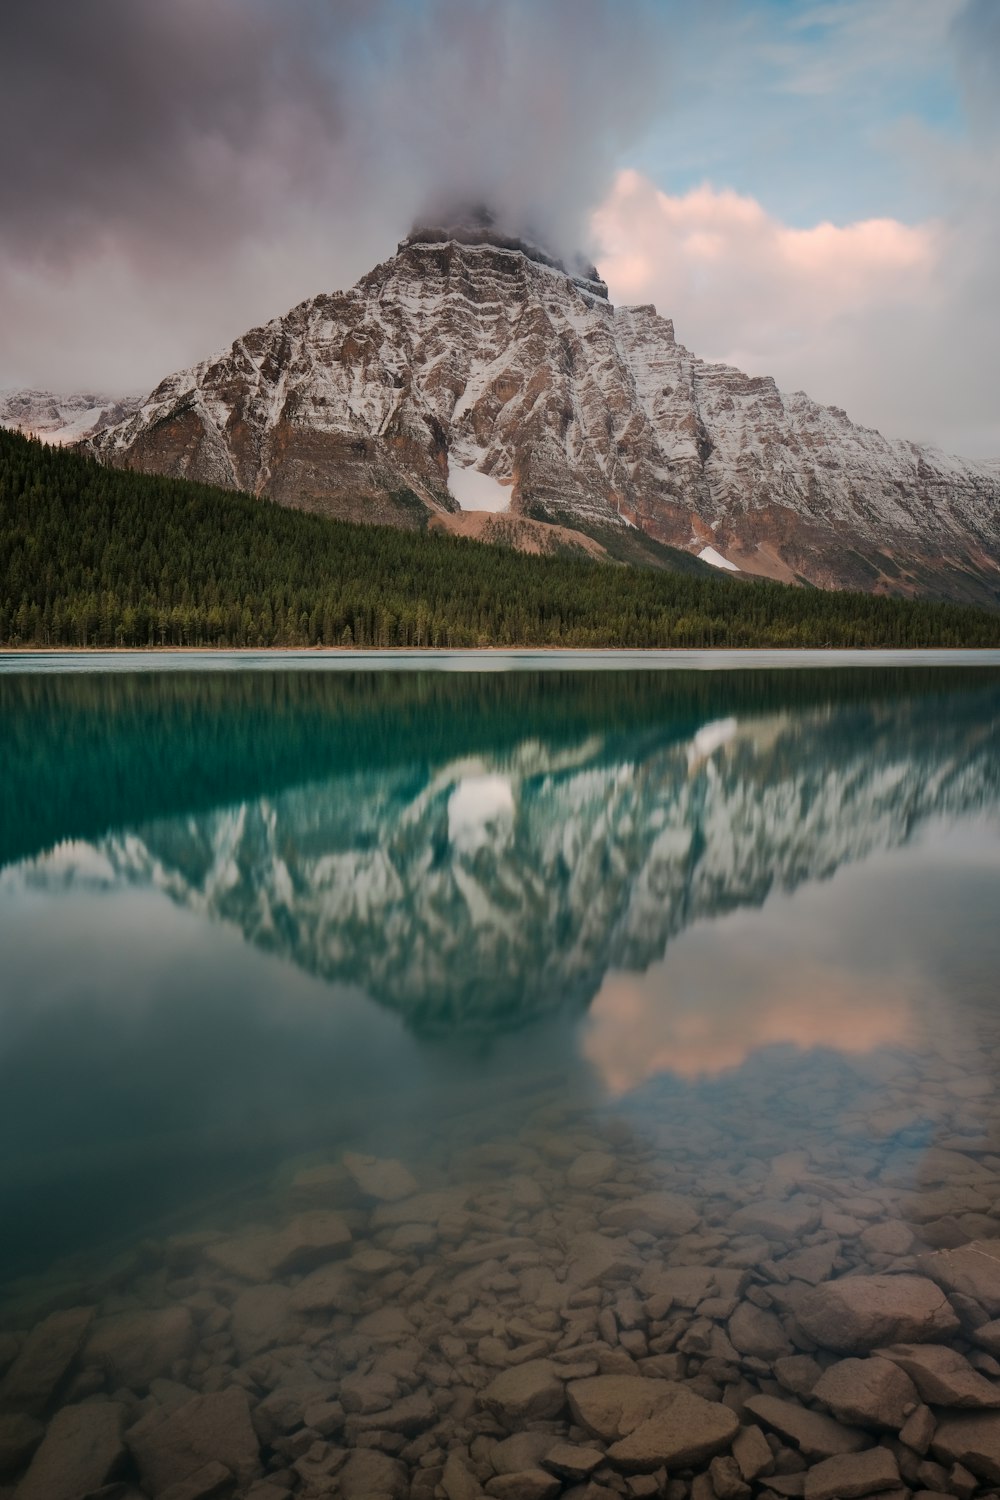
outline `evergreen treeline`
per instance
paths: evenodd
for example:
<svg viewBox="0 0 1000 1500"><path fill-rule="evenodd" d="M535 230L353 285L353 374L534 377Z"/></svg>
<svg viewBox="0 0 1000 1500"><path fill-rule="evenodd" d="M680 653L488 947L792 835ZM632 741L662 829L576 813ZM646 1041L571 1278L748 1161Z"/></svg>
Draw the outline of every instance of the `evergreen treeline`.
<svg viewBox="0 0 1000 1500"><path fill-rule="evenodd" d="M245 495L180 480L108 469L80 456L6 431L0 434L0 643L7 646L176 647L358 646L367 647L572 646L576 647L919 646L1000 646L1000 615L950 604L795 588L772 583L686 575L565 558L533 556L448 536L331 521Z"/></svg>

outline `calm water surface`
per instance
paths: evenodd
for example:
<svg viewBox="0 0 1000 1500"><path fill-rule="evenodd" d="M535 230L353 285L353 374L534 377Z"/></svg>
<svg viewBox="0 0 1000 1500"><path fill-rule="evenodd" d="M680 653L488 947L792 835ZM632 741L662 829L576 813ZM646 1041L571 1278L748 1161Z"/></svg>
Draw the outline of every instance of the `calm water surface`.
<svg viewBox="0 0 1000 1500"><path fill-rule="evenodd" d="M425 1290L476 1264L475 1243L520 1236L527 1258L497 1272L509 1317L538 1293L516 1280L530 1266L560 1278L588 1233L628 1233L639 1257L655 1250L663 1225L622 1209L638 1194L667 1191L688 1211L669 1230L682 1262L749 1265L825 1246L838 1271L1000 1231L1000 1008L1000 670L982 667L726 672L134 672L0 675L0 1280L13 1329L61 1302L148 1301L150 1271L194 1230L230 1235L321 1207L346 1212L356 1240L393 1258L359 1303L315 1311L311 1327L408 1301L400 1267ZM340 1162L345 1150L401 1161L422 1190L453 1195L434 1215L380 1212ZM734 1218L750 1204L791 1199L812 1206L800 1225L779 1231ZM211 1359L231 1370L241 1358L217 1331ZM954 1191L957 1152L981 1175Z"/></svg>

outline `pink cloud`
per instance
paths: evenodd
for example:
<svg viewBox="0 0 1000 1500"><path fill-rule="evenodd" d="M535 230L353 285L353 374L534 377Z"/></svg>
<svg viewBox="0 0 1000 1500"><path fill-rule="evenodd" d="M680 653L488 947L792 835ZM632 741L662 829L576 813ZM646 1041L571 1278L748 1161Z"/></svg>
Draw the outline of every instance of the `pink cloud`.
<svg viewBox="0 0 1000 1500"><path fill-rule="evenodd" d="M999 446L990 384L975 375L991 362L991 306L968 288L976 279L963 270L966 243L959 226L935 220L912 226L891 218L875 218L840 226L826 222L803 228L783 223L753 198L706 184L681 195L669 195L635 170L622 171L592 221L598 263L616 303L651 303L675 321L678 340L703 359L732 364L752 375L771 375L785 391L804 390L817 401L845 408L853 419L890 435L930 442L971 457L993 457Z"/></svg>
<svg viewBox="0 0 1000 1500"><path fill-rule="evenodd" d="M593 228L602 252L598 261L614 296L624 301L651 300L680 323L679 335L701 355L711 358L782 356L790 343L808 343L844 314L855 315L863 306L910 305L915 311L928 296L943 250L943 234L937 223L910 226L892 219L872 219L844 226L822 223L803 230L771 217L757 200L706 184L673 197L633 170L620 171L610 194L594 216Z"/></svg>

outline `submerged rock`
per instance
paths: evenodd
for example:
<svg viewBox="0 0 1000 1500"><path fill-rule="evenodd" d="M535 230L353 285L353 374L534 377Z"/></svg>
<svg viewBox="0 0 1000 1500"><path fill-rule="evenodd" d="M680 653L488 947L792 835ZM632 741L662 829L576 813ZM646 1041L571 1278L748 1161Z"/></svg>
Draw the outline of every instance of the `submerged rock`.
<svg viewBox="0 0 1000 1500"><path fill-rule="evenodd" d="M166 1374L177 1361L190 1354L194 1339L193 1320L187 1307L176 1305L158 1309L136 1309L98 1319L92 1327L81 1356L85 1365L97 1365L106 1371L113 1387L124 1386L136 1391L143 1391L155 1377Z"/></svg>
<svg viewBox="0 0 1000 1500"><path fill-rule="evenodd" d="M804 1296L797 1309L797 1321L806 1335L824 1348L847 1353L865 1353L879 1346L903 1342L933 1342L958 1331L959 1321L940 1287L925 1277L905 1274L845 1277L819 1285Z"/></svg>
<svg viewBox="0 0 1000 1500"><path fill-rule="evenodd" d="M943 1345L901 1345L879 1350L880 1354L906 1372L924 1401L930 1404L958 1408L992 1409L1000 1407L1000 1384L979 1374L965 1358L955 1350Z"/></svg>
<svg viewBox="0 0 1000 1500"><path fill-rule="evenodd" d="M873 1439L867 1432L851 1425L843 1425L825 1414L804 1407L795 1402L767 1395L761 1395L749 1398L745 1404L745 1410L765 1425L797 1446L807 1459L823 1459L841 1454L857 1452L871 1446Z"/></svg>
<svg viewBox="0 0 1000 1500"><path fill-rule="evenodd" d="M0 1409L39 1414L46 1408L64 1379L83 1342L86 1333L94 1317L94 1307L78 1307L67 1310L54 1312L32 1329L0 1385Z"/></svg>
<svg viewBox="0 0 1000 1500"><path fill-rule="evenodd" d="M893 1454L887 1448L877 1447L863 1453L838 1455L810 1468L806 1475L804 1489L805 1500L857 1500L862 1497L898 1488L901 1482L898 1464Z"/></svg>
<svg viewBox="0 0 1000 1500"><path fill-rule="evenodd" d="M975 1475L994 1484L1000 1484L1000 1413L970 1413L944 1417L938 1424L931 1442L931 1450L935 1457L944 1462L961 1464Z"/></svg>
<svg viewBox="0 0 1000 1500"><path fill-rule="evenodd" d="M683 1388L678 1388L669 1403L639 1424L626 1436L608 1448L608 1458L617 1467L628 1473L649 1473L663 1466L683 1468L709 1459L730 1446L739 1428L739 1420L729 1407L717 1402L712 1402Z"/></svg>
<svg viewBox="0 0 1000 1500"><path fill-rule="evenodd" d="M206 1258L225 1272L253 1282L266 1282L292 1272L309 1270L349 1250L352 1237L346 1222L338 1213L321 1210L312 1210L299 1215L279 1231L254 1231L235 1237L213 1242L205 1248Z"/></svg>
<svg viewBox="0 0 1000 1500"><path fill-rule="evenodd" d="M52 1419L24 1477L16 1491L16 1500L78 1500L90 1491L98 1490L116 1474L126 1456L122 1436L125 1408L119 1403L97 1401L63 1407Z"/></svg>
<svg viewBox="0 0 1000 1500"><path fill-rule="evenodd" d="M922 1271L948 1292L957 1293L974 1299L992 1319L1000 1316L1000 1240L982 1240L966 1244L956 1249L939 1251L922 1259L919 1263Z"/></svg>
<svg viewBox="0 0 1000 1500"><path fill-rule="evenodd" d="M566 1402L566 1388L553 1363L546 1359L537 1359L503 1371L493 1379L480 1396L481 1403L505 1425L511 1427L528 1421L554 1418L560 1414Z"/></svg>
<svg viewBox="0 0 1000 1500"><path fill-rule="evenodd" d="M865 1359L851 1358L840 1361L824 1371L812 1390L813 1397L825 1405L840 1421L898 1431L918 1402L918 1392L913 1382L901 1367L887 1359L875 1356Z"/></svg>
<svg viewBox="0 0 1000 1500"><path fill-rule="evenodd" d="M345 1152L342 1159L345 1168L360 1190L366 1197L387 1202L393 1202L413 1196L419 1189L419 1184L409 1169L396 1159L383 1159L351 1152Z"/></svg>
<svg viewBox="0 0 1000 1500"><path fill-rule="evenodd" d="M45 1429L42 1423L24 1413L0 1415L0 1479L19 1470L39 1445L45 1433Z"/></svg>
<svg viewBox="0 0 1000 1500"><path fill-rule="evenodd" d="M222 1462L243 1484L255 1475L259 1465L259 1449L245 1391L239 1387L231 1387L219 1392L198 1396L171 1411L158 1410L149 1413L126 1432L125 1441L138 1467L143 1486L156 1498L170 1486L188 1478L208 1462Z"/></svg>

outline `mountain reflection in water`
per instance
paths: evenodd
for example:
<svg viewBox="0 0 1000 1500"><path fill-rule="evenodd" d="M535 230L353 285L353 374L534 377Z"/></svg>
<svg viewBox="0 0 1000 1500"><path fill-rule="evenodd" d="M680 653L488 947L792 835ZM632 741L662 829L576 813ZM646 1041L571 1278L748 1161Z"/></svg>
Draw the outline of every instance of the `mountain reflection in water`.
<svg viewBox="0 0 1000 1500"><path fill-rule="evenodd" d="M881 670L737 674L210 674L0 677L0 937L7 965L0 1121L13 1143L0 1189L23 1216L42 1182L76 1197L70 1243L90 1202L95 1224L124 1193L143 1214L261 1166L268 1151L298 1151L427 1127L470 1091L485 1101L550 1074L592 1100L622 1099L660 1077L688 1084L717 1079L771 1049L861 1057L916 1047L932 1025L949 1024L998 958L990 915L1000 894L1000 676L992 671ZM155 1156L157 1182L135 1183Z"/></svg>

